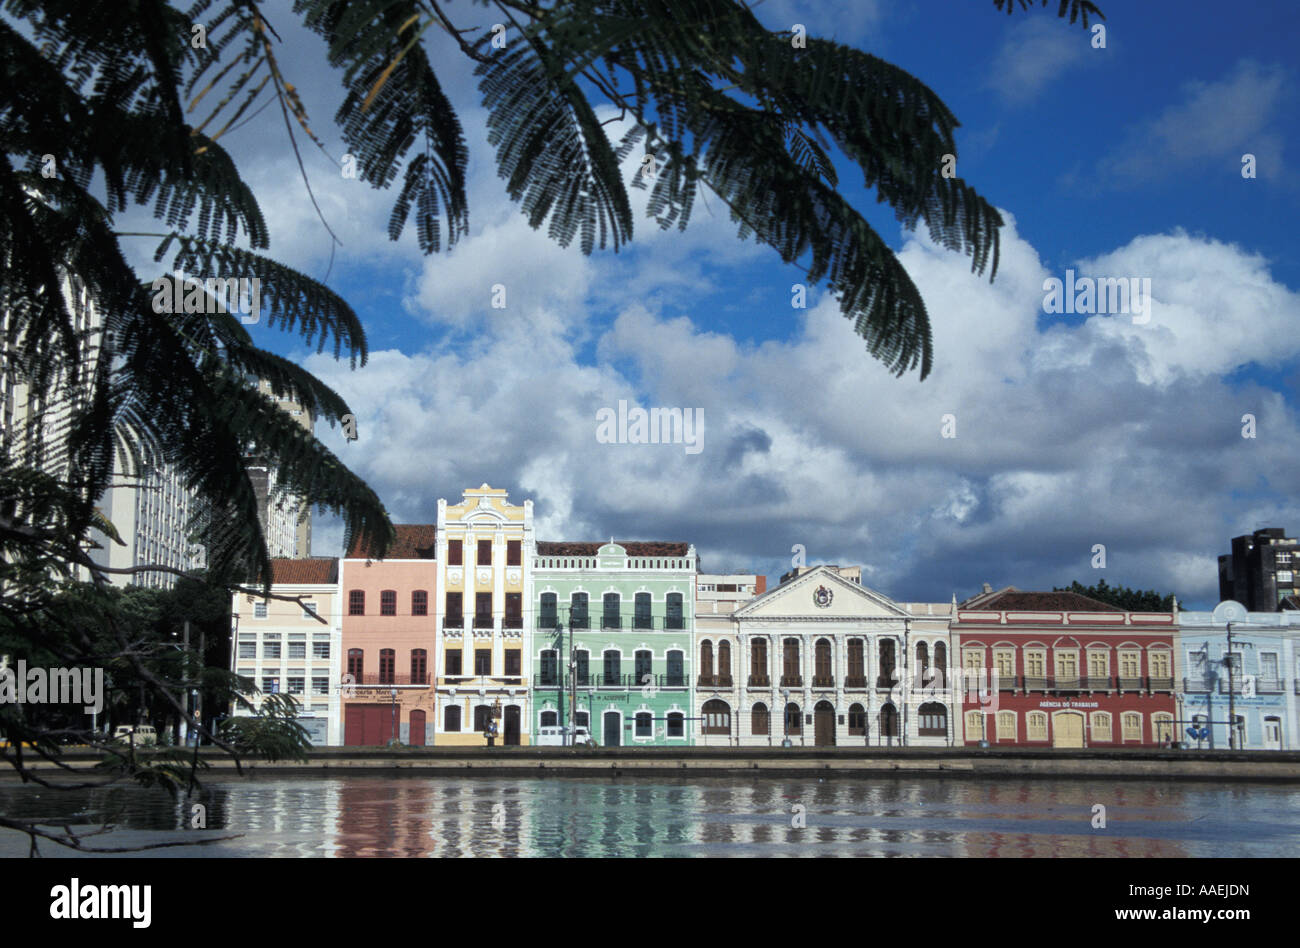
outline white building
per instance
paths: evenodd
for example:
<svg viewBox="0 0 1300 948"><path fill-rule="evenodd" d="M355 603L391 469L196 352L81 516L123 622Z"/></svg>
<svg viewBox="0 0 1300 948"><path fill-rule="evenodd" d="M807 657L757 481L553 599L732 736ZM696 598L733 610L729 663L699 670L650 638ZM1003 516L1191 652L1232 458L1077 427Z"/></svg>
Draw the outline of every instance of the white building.
<svg viewBox="0 0 1300 948"><path fill-rule="evenodd" d="M955 741L952 694L943 690L949 658L949 604L899 604L859 584L857 567L816 566L741 605L730 614L728 627L700 613L696 631L698 746L780 746L787 738L792 745L949 745Z"/></svg>
<svg viewBox="0 0 1300 948"><path fill-rule="evenodd" d="M264 694L289 693L300 705L299 722L308 730L312 744L333 746L343 744L340 689L342 653L342 602L339 587L338 560L330 558L298 559L272 559L272 593L285 596L300 596L325 623L313 618L303 607L293 602L236 592L232 600L233 671L254 681ZM237 710L235 715L251 713Z"/></svg>

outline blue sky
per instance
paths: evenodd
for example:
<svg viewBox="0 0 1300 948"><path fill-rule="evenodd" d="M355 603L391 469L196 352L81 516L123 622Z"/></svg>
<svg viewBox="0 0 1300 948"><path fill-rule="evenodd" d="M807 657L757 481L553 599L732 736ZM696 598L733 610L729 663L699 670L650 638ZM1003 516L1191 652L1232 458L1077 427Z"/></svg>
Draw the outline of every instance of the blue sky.
<svg viewBox="0 0 1300 948"><path fill-rule="evenodd" d="M1300 530L1297 433L1300 259L1292 221L1300 208L1295 57L1300 11L1282 2L1103 4L1106 48L1093 48L1093 34L1038 7L1006 16L986 0L767 2L755 7L765 24L849 42L907 70L934 89L961 121L957 172L1004 212L1002 267L995 282L969 274L969 261L901 228L841 161L841 188L896 251L926 299L935 335L935 373L896 379L869 357L832 300L812 287L807 310L791 309L791 287L802 275L764 247L739 241L717 198L703 197L687 232L662 232L639 216L632 248L585 258L530 230L497 178L471 69L442 37L427 39L441 78L459 109L470 146L470 235L452 253L423 258L409 232L395 244L384 234L393 196L346 178L319 151L304 151L314 191L344 245L333 255L304 191L276 109L269 109L226 140L269 220L272 255L328 281L354 305L368 331L371 363L357 372L261 326L254 338L304 363L346 397L359 418L357 443L327 429L317 433L377 490L398 522L434 521L437 501L485 481L535 501L539 539L687 539L699 548L705 569L782 573L797 542L812 562L862 563L865 583L898 599L943 601L972 595L983 581L1029 589L1100 580L1176 593L1192 608L1218 601L1214 562L1232 536L1269 524ZM621 398L642 406L700 407L706 419L704 451L688 456L679 445L599 445L595 415ZM1070 268L1082 275L1150 278L1153 306L1147 325L1114 315L1046 315L1041 284ZM342 92L317 39L296 26L287 6L266 7L285 42L280 53L335 159L345 151L331 122ZM446 6L452 20L474 27L492 20L483 8L457 1ZM342 531L321 517L313 553L336 553ZM490 308L491 286L507 286L507 309ZM1243 413L1257 416L1257 438L1241 438ZM1257 178L1242 178L1244 153L1256 155ZM1095 543L1107 547L1106 569L1091 568ZM942 415L955 416L956 438L940 437Z"/></svg>

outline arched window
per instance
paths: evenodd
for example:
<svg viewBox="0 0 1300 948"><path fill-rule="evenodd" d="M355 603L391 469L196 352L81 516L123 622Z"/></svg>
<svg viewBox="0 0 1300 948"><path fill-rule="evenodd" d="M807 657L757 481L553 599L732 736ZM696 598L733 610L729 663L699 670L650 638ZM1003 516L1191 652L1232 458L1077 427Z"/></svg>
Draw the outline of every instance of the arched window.
<svg viewBox="0 0 1300 948"><path fill-rule="evenodd" d="M668 593L666 599L666 614L665 627L669 630L681 630L685 628L683 610L683 597L681 593Z"/></svg>
<svg viewBox="0 0 1300 948"><path fill-rule="evenodd" d="M1137 712L1123 712L1121 716L1122 737L1124 741L1142 741L1142 721L1141 714Z"/></svg>
<svg viewBox="0 0 1300 948"><path fill-rule="evenodd" d="M858 703L855 703L850 706L848 713L848 732L850 736L865 736L866 730L867 715L864 706Z"/></svg>
<svg viewBox="0 0 1300 948"><path fill-rule="evenodd" d="M670 650L667 654L667 664L666 687L685 687L687 683L684 672L684 653L679 650Z"/></svg>
<svg viewBox="0 0 1300 948"><path fill-rule="evenodd" d="M461 732L461 709L458 705L450 704L444 708L444 724L443 728L444 732Z"/></svg>
<svg viewBox="0 0 1300 948"><path fill-rule="evenodd" d="M412 616L428 616L428 594L427 590L412 590Z"/></svg>
<svg viewBox="0 0 1300 948"><path fill-rule="evenodd" d="M364 673L364 653L362 649L356 648L348 649L347 660L347 673L352 676L353 683L363 683Z"/></svg>
<svg viewBox="0 0 1300 948"><path fill-rule="evenodd" d="M834 683L832 665L832 653L831 644L828 639L822 638L815 643L815 665L813 686L818 687L831 687Z"/></svg>
<svg viewBox="0 0 1300 948"><path fill-rule="evenodd" d="M708 735L726 735L730 733L730 709L727 703L719 699L711 699L702 705L702 733Z"/></svg>
<svg viewBox="0 0 1300 948"><path fill-rule="evenodd" d="M586 592L575 592L571 594L570 615L570 624L572 628L585 629L589 627L588 596Z"/></svg>
<svg viewBox="0 0 1300 948"><path fill-rule="evenodd" d="M604 593L603 600L602 629L616 629L621 627L621 602L619 593Z"/></svg>
<svg viewBox="0 0 1300 948"><path fill-rule="evenodd" d="M365 592L362 590L349 590L349 615L353 616L364 615L365 607Z"/></svg>
<svg viewBox="0 0 1300 948"><path fill-rule="evenodd" d="M589 663L590 653L588 649L576 649L574 652L574 662L575 666L574 673L577 685L582 686L588 686L591 682Z"/></svg>
<svg viewBox="0 0 1300 948"><path fill-rule="evenodd" d="M381 590L381 615L386 616L396 616L396 590Z"/></svg>
<svg viewBox="0 0 1300 948"><path fill-rule="evenodd" d="M999 741L1012 742L1016 741L1016 717L1015 712L1008 710L1002 710L997 713L997 737Z"/></svg>
<svg viewBox="0 0 1300 948"><path fill-rule="evenodd" d="M781 686L802 687L799 657L800 642L795 638L786 638L783 643L783 666Z"/></svg>
<svg viewBox="0 0 1300 948"><path fill-rule="evenodd" d="M551 710L545 710L541 712L541 727L553 727L558 726L558 715L557 711Z"/></svg>
<svg viewBox="0 0 1300 948"><path fill-rule="evenodd" d="M719 642L718 647L717 659L719 684L724 686L730 684L731 680L730 655L730 643L724 640Z"/></svg>
<svg viewBox="0 0 1300 948"><path fill-rule="evenodd" d="M785 735L800 735L802 732L802 717L799 706L793 702L789 702L785 708Z"/></svg>
<svg viewBox="0 0 1300 948"><path fill-rule="evenodd" d="M634 655L634 685L644 686L653 682L652 666L653 662L651 650L637 650Z"/></svg>
<svg viewBox="0 0 1300 948"><path fill-rule="evenodd" d="M1109 712L1091 712L1090 721L1091 741L1096 742L1112 742L1112 720Z"/></svg>
<svg viewBox="0 0 1300 948"><path fill-rule="evenodd" d="M891 701L881 707L879 714L879 734L884 737L898 737L898 710Z"/></svg>
<svg viewBox="0 0 1300 948"><path fill-rule="evenodd" d="M623 684L621 676L621 652L615 649L607 649L603 654L604 677L602 682L606 686L618 686Z"/></svg>
<svg viewBox="0 0 1300 948"><path fill-rule="evenodd" d="M1027 736L1027 741L1048 741L1048 716L1045 712L1037 711L1031 711L1026 714ZM1110 721L1110 716L1105 714L1107 739L1109 741Z"/></svg>
<svg viewBox="0 0 1300 948"><path fill-rule="evenodd" d="M919 679L923 685L928 685L932 678L932 676L929 665L929 651L927 643L923 642L918 642L916 646L916 660Z"/></svg>
<svg viewBox="0 0 1300 948"><path fill-rule="evenodd" d="M411 684L427 684L427 652L423 649L413 649L411 652Z"/></svg>
<svg viewBox="0 0 1300 948"><path fill-rule="evenodd" d="M708 640L704 640L700 646L700 683L703 685L709 685L713 683L713 648L712 643Z"/></svg>
<svg viewBox="0 0 1300 948"><path fill-rule="evenodd" d="M947 710L944 704L936 702L921 704L918 710L919 720L918 735L925 736L945 737L947 733Z"/></svg>
<svg viewBox="0 0 1300 948"><path fill-rule="evenodd" d="M897 682L894 676L895 664L895 644L892 639L882 638L879 642L879 665L880 671L877 683L878 687L890 688Z"/></svg>
<svg viewBox="0 0 1300 948"><path fill-rule="evenodd" d="M547 592L541 594L538 624L541 629L554 629L560 625L558 617L558 598L556 592Z"/></svg>
<svg viewBox="0 0 1300 948"><path fill-rule="evenodd" d="M970 711L965 713L965 740L968 742L976 742L984 739L984 717L982 712L978 711Z"/></svg>
<svg viewBox="0 0 1300 948"><path fill-rule="evenodd" d="M666 731L667 738L680 738L684 737L684 716L682 712L670 712L667 714Z"/></svg>
<svg viewBox="0 0 1300 948"><path fill-rule="evenodd" d="M934 648L934 661L937 675L940 680L940 687L947 687L947 664L946 645L942 642L936 642Z"/></svg>
<svg viewBox="0 0 1300 948"><path fill-rule="evenodd" d="M756 638L751 641L751 671L749 683L752 686L764 686L769 684L767 661L767 643L765 639Z"/></svg>
<svg viewBox="0 0 1300 948"><path fill-rule="evenodd" d="M850 688L866 688L865 656L864 641L859 638L849 638L847 652L847 660L848 666L845 687Z"/></svg>
<svg viewBox="0 0 1300 948"><path fill-rule="evenodd" d="M650 711L636 713L635 718L635 737L640 738L646 738L653 737L653 717Z"/></svg>
<svg viewBox="0 0 1300 948"><path fill-rule="evenodd" d="M766 704L759 702L754 705L751 714L751 734L756 735L768 735L770 730L769 717L769 713Z"/></svg>
<svg viewBox="0 0 1300 948"><path fill-rule="evenodd" d="M1162 744L1173 741L1174 731L1174 720L1173 715L1167 712L1156 712L1151 715L1153 736L1154 741Z"/></svg>
<svg viewBox="0 0 1300 948"><path fill-rule="evenodd" d="M559 680L557 651L553 649L545 649L540 652L540 668L538 684L542 686L559 686Z"/></svg>
<svg viewBox="0 0 1300 948"><path fill-rule="evenodd" d="M393 684L395 681L395 650L391 649L381 649L380 655L379 684Z"/></svg>
<svg viewBox="0 0 1300 948"><path fill-rule="evenodd" d="M638 629L649 629L653 627L652 618L652 603L651 594L647 592L637 592L634 598L634 627Z"/></svg>

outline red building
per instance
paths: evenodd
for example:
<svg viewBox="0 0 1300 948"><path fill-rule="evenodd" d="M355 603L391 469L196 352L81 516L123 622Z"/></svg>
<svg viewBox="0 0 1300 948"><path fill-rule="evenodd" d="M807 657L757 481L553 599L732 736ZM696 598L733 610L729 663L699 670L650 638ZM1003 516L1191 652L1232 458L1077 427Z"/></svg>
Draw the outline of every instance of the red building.
<svg viewBox="0 0 1300 948"><path fill-rule="evenodd" d="M958 605L951 628L952 645L968 682L983 681L985 688L963 688L961 724L966 744L1072 747L1158 746L1175 739L1175 704L1173 671L1174 619L1173 613L1133 613L1071 592L1024 592L1011 587L996 591L987 591Z"/></svg>

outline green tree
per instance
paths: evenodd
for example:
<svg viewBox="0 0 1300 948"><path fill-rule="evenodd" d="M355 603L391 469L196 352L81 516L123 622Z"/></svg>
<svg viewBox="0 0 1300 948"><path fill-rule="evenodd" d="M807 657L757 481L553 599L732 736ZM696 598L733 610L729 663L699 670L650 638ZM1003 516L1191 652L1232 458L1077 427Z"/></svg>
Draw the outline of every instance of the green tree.
<svg viewBox="0 0 1300 948"><path fill-rule="evenodd" d="M1173 610L1174 594L1163 595L1153 590L1141 591L1122 586L1109 586L1103 577L1095 586L1085 587L1076 580L1068 587L1054 587L1054 591L1067 591L1077 593L1110 604L1127 611L1146 612L1160 612Z"/></svg>

